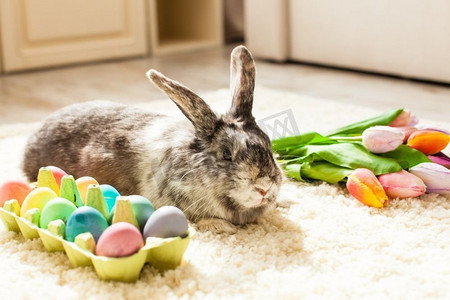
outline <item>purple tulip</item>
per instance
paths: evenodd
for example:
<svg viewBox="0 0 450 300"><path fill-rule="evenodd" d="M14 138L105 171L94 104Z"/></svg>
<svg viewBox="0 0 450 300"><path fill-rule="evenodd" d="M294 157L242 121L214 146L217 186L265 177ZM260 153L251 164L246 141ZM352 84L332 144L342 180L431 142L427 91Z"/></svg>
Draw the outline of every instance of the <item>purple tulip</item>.
<svg viewBox="0 0 450 300"><path fill-rule="evenodd" d="M394 127L386 126L376 126L365 129L362 135L362 142L364 146L368 150L373 153L383 153L395 150L399 146L403 143L404 137L404 133L399 129Z"/></svg>
<svg viewBox="0 0 450 300"><path fill-rule="evenodd" d="M416 125L415 127L419 130L427 130L436 131L444 133L448 135L450 135L450 133L449 131L442 128L439 128L427 125Z"/></svg>
<svg viewBox="0 0 450 300"><path fill-rule="evenodd" d="M450 157L441 152L440 152L433 155L429 155L428 158L434 162L434 163L439 164L447 168L450 168Z"/></svg>
<svg viewBox="0 0 450 300"><path fill-rule="evenodd" d="M409 169L409 172L413 174L422 179L425 184L427 188L427 193L450 194L450 170L441 165L434 163L421 163Z"/></svg>

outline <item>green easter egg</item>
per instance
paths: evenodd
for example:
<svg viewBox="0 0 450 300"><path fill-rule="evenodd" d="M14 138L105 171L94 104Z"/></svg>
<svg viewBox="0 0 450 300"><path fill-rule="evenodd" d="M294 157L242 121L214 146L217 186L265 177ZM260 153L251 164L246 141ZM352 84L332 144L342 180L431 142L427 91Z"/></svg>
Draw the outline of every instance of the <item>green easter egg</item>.
<svg viewBox="0 0 450 300"><path fill-rule="evenodd" d="M66 223L70 216L77 208L73 202L64 198L54 198L47 203L44 207L41 214L40 223L40 228L47 229L49 223L54 220L60 219Z"/></svg>
<svg viewBox="0 0 450 300"><path fill-rule="evenodd" d="M130 196L129 196L132 206L134 212L140 228L142 232L144 228L146 223L149 218L153 213L155 210L153 204L146 198L142 196L138 195L132 195Z"/></svg>
<svg viewBox="0 0 450 300"><path fill-rule="evenodd" d="M133 211L139 226L139 227L142 232L144 228L146 223L149 218L153 213L155 210L153 204L146 198L142 196L138 195L132 195L128 196L129 201L130 200L132 208ZM111 211L110 220L109 218L111 224L115 213L115 205Z"/></svg>

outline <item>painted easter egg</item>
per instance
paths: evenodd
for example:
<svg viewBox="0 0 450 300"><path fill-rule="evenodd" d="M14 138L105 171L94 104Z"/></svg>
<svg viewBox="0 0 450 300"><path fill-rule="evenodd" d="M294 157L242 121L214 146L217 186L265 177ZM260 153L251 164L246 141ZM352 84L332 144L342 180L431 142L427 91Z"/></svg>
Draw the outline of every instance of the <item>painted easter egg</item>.
<svg viewBox="0 0 450 300"><path fill-rule="evenodd" d="M0 187L0 207L3 207L4 202L12 199L16 199L21 206L26 197L32 190L29 184L23 180L17 179L12 180L8 180L4 182Z"/></svg>
<svg viewBox="0 0 450 300"><path fill-rule="evenodd" d="M133 211L137 221L140 228L142 232L144 228L146 223L149 218L153 213L155 210L153 204L146 198L142 196L138 195L132 195L127 197L129 198L132 206ZM111 212L110 221L111 223L114 216L114 207Z"/></svg>
<svg viewBox="0 0 450 300"><path fill-rule="evenodd" d="M100 237L97 244L96 251L96 255L102 256L113 257L122 257L129 256L139 251L144 245L144 241L142 236L139 230L134 226L129 223L125 222L119 222L113 224L104 231Z"/></svg>
<svg viewBox="0 0 450 300"><path fill-rule="evenodd" d="M44 207L41 213L40 222L40 228L47 229L49 223L54 220L60 219L66 223L73 212L77 209L76 205L72 202L64 198L55 198L50 200Z"/></svg>
<svg viewBox="0 0 450 300"><path fill-rule="evenodd" d="M52 199L57 198L57 194L51 189L47 187L38 187L30 192L24 200L21 207L21 217L25 216L26 211L32 208L37 208L42 212L43 209L46 204Z"/></svg>
<svg viewBox="0 0 450 300"><path fill-rule="evenodd" d="M60 186L62 177L68 174L65 171L58 167L54 166L47 166L46 168L51 170L52 173L55 179L58 186Z"/></svg>
<svg viewBox="0 0 450 300"><path fill-rule="evenodd" d="M143 230L147 221L152 214L153 214L155 210L153 204L146 198L142 196L138 195L130 195L129 198L131 202L132 207L139 225L140 229Z"/></svg>
<svg viewBox="0 0 450 300"><path fill-rule="evenodd" d="M115 204L117 195L118 196L120 196L120 193L112 186L107 184L104 184L100 185L100 188L108 206L109 211L110 213Z"/></svg>
<svg viewBox="0 0 450 300"><path fill-rule="evenodd" d="M84 176L79 178L75 181L80 195L84 204L86 204L86 198L89 185L94 184L98 185L99 184L95 178L88 176Z"/></svg>
<svg viewBox="0 0 450 300"><path fill-rule="evenodd" d="M164 238L180 236L182 237L186 237L188 233L188 224L185 216L183 212L179 209L173 206L163 206L155 211L150 217L146 223L143 231L144 239L148 237L157 237Z"/></svg>
<svg viewBox="0 0 450 300"><path fill-rule="evenodd" d="M67 222L66 229L66 240L73 242L78 234L86 232L90 232L93 236L96 242L107 226L108 228L108 223L104 217L99 211L94 208L87 206L83 206L76 209L69 218Z"/></svg>

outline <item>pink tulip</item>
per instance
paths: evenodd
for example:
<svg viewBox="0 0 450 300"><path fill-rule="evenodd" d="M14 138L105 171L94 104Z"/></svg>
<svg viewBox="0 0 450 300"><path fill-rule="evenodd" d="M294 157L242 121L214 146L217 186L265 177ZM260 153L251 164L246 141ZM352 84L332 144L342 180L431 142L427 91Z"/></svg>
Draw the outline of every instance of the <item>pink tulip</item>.
<svg viewBox="0 0 450 300"><path fill-rule="evenodd" d="M404 133L399 129L394 127L386 126L375 126L367 129L363 131L362 138L362 142L364 146L368 150L373 153L383 153L395 150L399 146L403 143L404 137Z"/></svg>
<svg viewBox="0 0 450 300"><path fill-rule="evenodd" d="M409 169L410 173L415 175L422 179L425 184L427 188L427 193L450 194L450 170L438 164L434 163L429 163L425 162L417 165Z"/></svg>
<svg viewBox="0 0 450 300"><path fill-rule="evenodd" d="M450 157L441 152L440 152L433 155L429 155L428 158L435 163L439 164L447 168L450 168Z"/></svg>
<svg viewBox="0 0 450 300"><path fill-rule="evenodd" d="M411 117L411 112L407 110L403 110L389 125L389 126L396 127L400 127L407 126L410 124L412 116Z"/></svg>
<svg viewBox="0 0 450 300"><path fill-rule="evenodd" d="M426 186L422 180L418 177L402 169L401 171L393 173L381 175L378 178L386 193L388 197L393 198L404 198L417 197L423 194L426 190Z"/></svg>
<svg viewBox="0 0 450 300"><path fill-rule="evenodd" d="M409 124L407 124L407 126L412 127L413 127L419 123L419 119L414 115L413 115L410 120Z"/></svg>
<svg viewBox="0 0 450 300"><path fill-rule="evenodd" d="M405 127L395 127L401 130L404 134L403 144L404 143L406 143L410 135L416 131L417 131L417 128L408 126L403 126Z"/></svg>

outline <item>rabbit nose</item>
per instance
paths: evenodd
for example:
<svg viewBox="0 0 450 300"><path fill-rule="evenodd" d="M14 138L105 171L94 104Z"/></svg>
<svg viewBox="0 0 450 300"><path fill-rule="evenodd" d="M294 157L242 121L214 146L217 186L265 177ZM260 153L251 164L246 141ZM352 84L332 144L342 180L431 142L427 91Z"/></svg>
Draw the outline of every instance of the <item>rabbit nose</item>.
<svg viewBox="0 0 450 300"><path fill-rule="evenodd" d="M270 189L271 188L273 183L272 183L265 185L265 186L257 184L255 187L258 192L264 197Z"/></svg>
<svg viewBox="0 0 450 300"><path fill-rule="evenodd" d="M262 190L264 189L257 188L258 192L264 197L266 195L267 191L268 190Z"/></svg>
<svg viewBox="0 0 450 300"><path fill-rule="evenodd" d="M270 189L272 187L273 181L272 183L268 177L262 177L264 178L259 178L255 183L255 189L264 197Z"/></svg>

